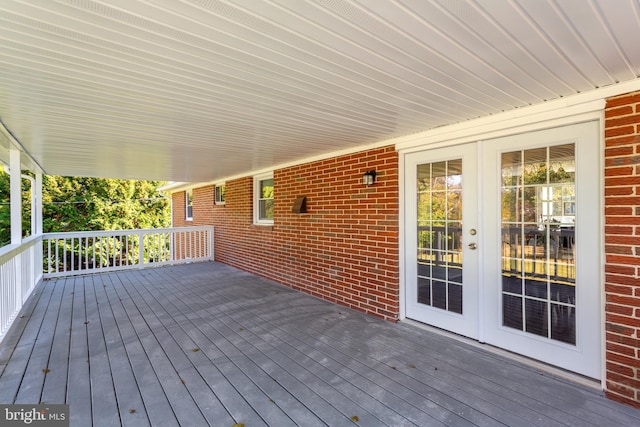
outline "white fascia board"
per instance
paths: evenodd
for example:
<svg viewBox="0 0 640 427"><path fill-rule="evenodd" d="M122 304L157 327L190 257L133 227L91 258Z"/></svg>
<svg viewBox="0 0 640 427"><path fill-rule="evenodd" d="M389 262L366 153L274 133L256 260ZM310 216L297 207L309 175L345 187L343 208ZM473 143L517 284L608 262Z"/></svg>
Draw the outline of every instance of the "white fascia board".
<svg viewBox="0 0 640 427"><path fill-rule="evenodd" d="M169 183L164 185L160 187L158 187L156 191L161 192L166 192L170 194L188 189L192 184L193 183L183 182L171 182Z"/></svg>
<svg viewBox="0 0 640 427"><path fill-rule="evenodd" d="M198 182L172 182L158 188L156 191L163 193L165 192L169 194L186 191L187 190L212 185L219 185L223 184L227 180L214 180L216 181ZM252 176L250 175L241 175L244 176Z"/></svg>
<svg viewBox="0 0 640 427"><path fill-rule="evenodd" d="M594 90L546 102L450 125L387 141L394 144L398 152L409 152L422 149L426 146L434 147L460 144L468 142L490 139L517 133L526 132L565 125L601 117L607 98L640 90L640 79L631 81Z"/></svg>

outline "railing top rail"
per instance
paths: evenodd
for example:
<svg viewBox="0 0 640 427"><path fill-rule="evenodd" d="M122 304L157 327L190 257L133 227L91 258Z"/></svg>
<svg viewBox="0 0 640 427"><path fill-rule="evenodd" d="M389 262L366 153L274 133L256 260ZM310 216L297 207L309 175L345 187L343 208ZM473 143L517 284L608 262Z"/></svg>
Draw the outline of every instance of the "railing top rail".
<svg viewBox="0 0 640 427"><path fill-rule="evenodd" d="M194 226L190 227L158 228L123 230L111 230L89 231L44 233L43 235L44 239L67 238L90 237L105 237L117 235L117 236L143 234L167 233L184 232L211 231L215 228L212 226Z"/></svg>
<svg viewBox="0 0 640 427"><path fill-rule="evenodd" d="M34 235L26 238L19 244L8 245L0 248L0 264L3 264L16 256L20 253L24 251L42 241L43 235Z"/></svg>

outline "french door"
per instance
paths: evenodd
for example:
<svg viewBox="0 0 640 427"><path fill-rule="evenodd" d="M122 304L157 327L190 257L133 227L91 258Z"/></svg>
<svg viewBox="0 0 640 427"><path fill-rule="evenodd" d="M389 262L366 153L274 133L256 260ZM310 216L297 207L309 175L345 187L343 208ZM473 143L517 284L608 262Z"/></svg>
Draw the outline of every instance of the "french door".
<svg viewBox="0 0 640 427"><path fill-rule="evenodd" d="M462 146L444 148L409 154L406 159L407 187L406 207L408 229L406 270L408 277L406 291L406 312L408 317L473 338L478 338L478 302L479 269L477 250L478 215L477 198L477 159L476 143Z"/></svg>
<svg viewBox="0 0 640 427"><path fill-rule="evenodd" d="M405 156L406 223L405 308L407 317L595 378L600 378L601 363L600 246L600 203L598 126L596 122L582 124L456 146L412 153Z"/></svg>

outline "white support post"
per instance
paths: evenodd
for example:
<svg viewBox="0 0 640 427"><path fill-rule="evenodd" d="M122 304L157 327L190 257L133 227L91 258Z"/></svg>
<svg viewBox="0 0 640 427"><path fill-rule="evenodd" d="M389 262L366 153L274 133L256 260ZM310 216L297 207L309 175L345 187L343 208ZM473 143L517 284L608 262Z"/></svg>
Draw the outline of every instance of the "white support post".
<svg viewBox="0 0 640 427"><path fill-rule="evenodd" d="M215 236L214 229L212 229L207 232L209 236L209 259L212 261L216 260L215 259Z"/></svg>
<svg viewBox="0 0 640 427"><path fill-rule="evenodd" d="M35 230L34 234L39 235L43 233L43 190L42 192L43 185L42 172L35 172L35 188L33 192L35 196L35 209L34 207L35 215L34 220Z"/></svg>
<svg viewBox="0 0 640 427"><path fill-rule="evenodd" d="M177 241L176 234L175 230L173 230L169 233L170 243L170 261L172 265L175 260L176 258L176 247Z"/></svg>
<svg viewBox="0 0 640 427"><path fill-rule="evenodd" d="M140 230L137 234L138 242L138 265L141 269L144 265L144 232Z"/></svg>
<svg viewBox="0 0 640 427"><path fill-rule="evenodd" d="M43 235L43 210L42 197L43 177L41 171L35 171L35 187L32 191L33 202L32 213L32 226L33 234L39 236ZM35 256L32 265L34 281L34 286L43 278L43 247L40 243L34 250Z"/></svg>
<svg viewBox="0 0 640 427"><path fill-rule="evenodd" d="M10 149L10 210L11 232L11 244L20 244L22 240L22 222L21 218L22 212L21 164L20 151L15 149Z"/></svg>
<svg viewBox="0 0 640 427"><path fill-rule="evenodd" d="M11 245L20 245L22 241L22 223L21 219L22 209L21 161L20 150L10 149L10 216L11 238ZM14 272L15 282L15 299L13 303L13 307L21 307L23 302L22 287L22 255L15 257Z"/></svg>

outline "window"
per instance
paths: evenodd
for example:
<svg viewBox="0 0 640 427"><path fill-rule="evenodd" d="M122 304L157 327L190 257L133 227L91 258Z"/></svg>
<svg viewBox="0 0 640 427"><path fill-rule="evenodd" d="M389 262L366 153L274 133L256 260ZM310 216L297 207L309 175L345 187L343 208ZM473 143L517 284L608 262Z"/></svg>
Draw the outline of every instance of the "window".
<svg viewBox="0 0 640 427"><path fill-rule="evenodd" d="M186 190L185 200L186 204L186 215L185 219L188 220L192 220L193 218L193 197L192 190L190 190L192 189Z"/></svg>
<svg viewBox="0 0 640 427"><path fill-rule="evenodd" d="M221 205L225 204L225 186L224 184L222 185L216 185L214 190L215 194L215 204L217 205Z"/></svg>
<svg viewBox="0 0 640 427"><path fill-rule="evenodd" d="M273 225L274 215L274 185L273 174L271 173L254 177L254 224Z"/></svg>

